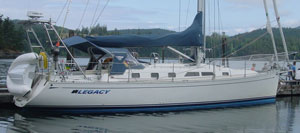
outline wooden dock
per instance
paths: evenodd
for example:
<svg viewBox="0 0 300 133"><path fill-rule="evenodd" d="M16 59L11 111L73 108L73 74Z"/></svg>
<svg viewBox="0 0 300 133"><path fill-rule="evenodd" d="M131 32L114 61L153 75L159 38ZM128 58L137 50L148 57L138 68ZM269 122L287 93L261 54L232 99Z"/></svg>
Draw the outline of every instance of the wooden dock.
<svg viewBox="0 0 300 133"><path fill-rule="evenodd" d="M280 81L278 87L277 96L300 96L300 80L292 80L288 81Z"/></svg>

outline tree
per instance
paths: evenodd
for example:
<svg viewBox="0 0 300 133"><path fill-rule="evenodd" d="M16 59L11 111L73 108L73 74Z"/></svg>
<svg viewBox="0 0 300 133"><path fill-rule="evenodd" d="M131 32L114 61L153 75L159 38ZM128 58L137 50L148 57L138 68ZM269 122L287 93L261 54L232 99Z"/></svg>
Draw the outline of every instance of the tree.
<svg viewBox="0 0 300 133"><path fill-rule="evenodd" d="M17 51L24 49L23 41L25 38L24 33L23 26L18 26L20 27L16 28L15 23L8 18L8 17L3 20L3 16L1 14L0 19L0 47L2 50L6 50L8 49L12 50Z"/></svg>
<svg viewBox="0 0 300 133"><path fill-rule="evenodd" d="M13 24L8 17L4 19L2 26L2 34L3 38L2 39L4 40L2 40L5 47L4 48L12 49L13 47L12 48L13 43L12 45L14 34L14 26Z"/></svg>
<svg viewBox="0 0 300 133"><path fill-rule="evenodd" d="M2 26L3 20L2 19L3 15L0 15L0 49L4 49L3 38L3 31Z"/></svg>

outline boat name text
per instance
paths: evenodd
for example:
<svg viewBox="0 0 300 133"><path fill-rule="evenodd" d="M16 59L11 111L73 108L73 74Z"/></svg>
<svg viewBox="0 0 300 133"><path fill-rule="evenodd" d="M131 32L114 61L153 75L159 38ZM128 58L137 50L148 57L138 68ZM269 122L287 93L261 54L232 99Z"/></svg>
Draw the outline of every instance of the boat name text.
<svg viewBox="0 0 300 133"><path fill-rule="evenodd" d="M75 94L107 94L111 91L109 90L74 90L70 93Z"/></svg>

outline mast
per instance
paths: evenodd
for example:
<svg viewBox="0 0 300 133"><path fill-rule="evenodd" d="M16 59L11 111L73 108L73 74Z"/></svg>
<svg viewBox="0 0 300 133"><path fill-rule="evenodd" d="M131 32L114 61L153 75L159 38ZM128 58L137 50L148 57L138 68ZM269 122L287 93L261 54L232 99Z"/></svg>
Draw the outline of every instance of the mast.
<svg viewBox="0 0 300 133"><path fill-rule="evenodd" d="M204 57L205 59L206 45L205 29L205 0L198 0L198 4L196 5L198 5L197 9L197 13L202 13L202 27L203 43L203 50L202 52L200 47L198 47L196 49L196 62L198 66L203 60Z"/></svg>
<svg viewBox="0 0 300 133"><path fill-rule="evenodd" d="M273 32L272 29L269 16L267 3L266 0L263 0L264 4L265 12L266 12L267 24L266 26L267 30L269 33L271 37L272 42L275 56L276 62L278 65L278 57L276 45Z"/></svg>
<svg viewBox="0 0 300 133"><path fill-rule="evenodd" d="M286 60L289 65L289 58L288 53L287 46L284 34L282 28L280 21L280 17L278 11L277 4L276 0L273 0L273 2L276 18L277 22L279 27L280 33L282 40L285 52Z"/></svg>

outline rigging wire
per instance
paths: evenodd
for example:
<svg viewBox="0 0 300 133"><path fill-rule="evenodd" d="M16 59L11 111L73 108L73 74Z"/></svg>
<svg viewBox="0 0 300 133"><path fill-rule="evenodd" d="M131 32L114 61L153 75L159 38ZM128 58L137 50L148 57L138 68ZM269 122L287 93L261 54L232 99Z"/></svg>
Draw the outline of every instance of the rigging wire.
<svg viewBox="0 0 300 133"><path fill-rule="evenodd" d="M108 5L110 0L107 0L107 1L101 11L96 20L97 21L95 21L93 26L95 26L99 20L105 9Z"/></svg>
<svg viewBox="0 0 300 133"><path fill-rule="evenodd" d="M208 0L208 16L209 20L208 18L209 23L209 25L208 23L209 29L208 28L209 31L210 36L211 34L211 3L210 2L212 1ZM210 44L212 44L212 39L210 39ZM209 46L212 47L212 46L213 45Z"/></svg>
<svg viewBox="0 0 300 133"><path fill-rule="evenodd" d="M212 18L211 13L211 0L209 0L205 2L206 4L206 6L205 11L208 13L205 13L207 19L204 21L208 21L208 33L205 35L207 35L206 37L210 36L212 32L211 31L211 16ZM213 43L211 38L211 36L209 41L205 41L211 43L210 44L210 48L207 47L207 44L209 43L206 43L206 50L204 51L205 53L208 52L206 51L211 52L212 48L212 43Z"/></svg>
<svg viewBox="0 0 300 133"><path fill-rule="evenodd" d="M92 21L90 27L89 34L87 35L89 35L91 31L90 31L93 25L95 17L99 7L100 1L101 0L98 0L95 11L93 15Z"/></svg>
<svg viewBox="0 0 300 133"><path fill-rule="evenodd" d="M214 0L214 4L213 2L214 6L213 4L214 8L213 6L214 18L214 31L212 32L216 32L216 0Z"/></svg>
<svg viewBox="0 0 300 133"><path fill-rule="evenodd" d="M221 30L220 17L220 3L219 5L220 1L221 0L217 0L217 7L218 13L217 11L218 17L218 27L219 33L221 36L222 31Z"/></svg>
<svg viewBox="0 0 300 133"><path fill-rule="evenodd" d="M214 16L213 14L214 27L213 34L212 35L215 35L216 29L216 0L214 0L213 7L213 12ZM216 57L215 56L215 52L216 52L213 48L212 51L212 58ZM212 42L212 46L215 47L215 45L213 41ZM211 36L213 37L215 36L213 36Z"/></svg>
<svg viewBox="0 0 300 133"><path fill-rule="evenodd" d="M269 33L267 32L265 32L265 33L261 35L254 40L244 45L244 46L237 50L227 55L226 58L231 56L244 49L253 44L257 41L262 38Z"/></svg>
<svg viewBox="0 0 300 133"><path fill-rule="evenodd" d="M56 25L59 20L62 14L66 7L68 3L68 0L66 0L66 1L58 16L56 20Z"/></svg>
<svg viewBox="0 0 300 133"><path fill-rule="evenodd" d="M223 30L223 26L221 17L220 4L220 0L214 0L211 4L210 2L212 1L208 1L208 19L209 27L208 31L211 36L210 43L212 53L211 55L213 59L216 55L218 51L215 49L218 45L214 44L216 43L220 43L222 41L222 37L220 36L214 36L217 34L221 35ZM212 26L211 25L211 15L213 18L213 31L211 31ZM217 42L213 41L213 37L214 38L217 37ZM213 17L211 14L211 10L213 10L213 13L212 11Z"/></svg>
<svg viewBox="0 0 300 133"><path fill-rule="evenodd" d="M234 41L235 40L239 40L237 39L242 38L246 36L248 34L244 34L240 35L236 38L233 39L229 41L227 41L228 44ZM254 41L249 42L252 44L263 37L264 35L263 33L262 35L254 39ZM265 25L262 26L256 29L261 29L267 26ZM221 43L219 44L215 47L213 49L221 46L222 44ZM231 54L234 55L232 53L236 54L234 53L236 53L234 50ZM273 21L270 22L272 23L276 21L277 20L273 20ZM249 44L245 44L243 47L247 45ZM236 51L238 52L239 51L241 50ZM226 55L228 52L225 54Z"/></svg>
<svg viewBox="0 0 300 133"><path fill-rule="evenodd" d="M234 40L239 40L237 39L242 38L246 36L248 34L240 34L242 35L238 35L237 38L233 38L233 39L227 41L228 44L232 43ZM219 47L223 44L221 43L220 43L214 47L210 48L213 49L221 48ZM259 27L256 29L261 29L267 26L265 25L263 25ZM260 39L258 36L257 38L255 38L256 41ZM277 22L275 21L277 20L273 20L273 21L270 22L272 23Z"/></svg>
<svg viewBox="0 0 300 133"><path fill-rule="evenodd" d="M224 31L223 28L222 15L221 16L220 5L220 0L218 0L218 11L219 17L218 15L220 29L222 31Z"/></svg>
<svg viewBox="0 0 300 133"><path fill-rule="evenodd" d="M217 8L218 22L217 20L218 24L218 31L219 37L218 35L219 39L217 40L221 41L218 43L222 43L222 35L223 37L221 29L220 17L221 19L220 12L220 0L217 0ZM221 55L222 55L222 53L220 50L218 54Z"/></svg>
<svg viewBox="0 0 300 133"><path fill-rule="evenodd" d="M80 20L80 22L77 28L78 29L79 29L82 23L84 17L86 13L87 8L89 3L89 0L87 0L86 5L84 9L84 11Z"/></svg>
<svg viewBox="0 0 300 133"><path fill-rule="evenodd" d="M188 17L190 4L190 0L188 2L186 15L185 28L187 28Z"/></svg>
<svg viewBox="0 0 300 133"><path fill-rule="evenodd" d="M65 25L69 11L69 10L72 0L69 0L67 7L66 14L63 22L62 29L60 33L60 37L61 36L64 30Z"/></svg>
<svg viewBox="0 0 300 133"><path fill-rule="evenodd" d="M229 57L244 49L253 44L257 41L264 37L268 32L265 33L256 38L250 42L246 44L237 50L234 51L228 55L227 54L229 53L224 54L228 56L225 57ZM221 35L221 33L223 30L223 25L221 16L220 5L220 0L217 1L218 13L217 12L218 16L218 22L219 34ZM218 46L222 45L222 42L219 42L219 45L215 46L214 48L218 47L216 46L220 47ZM264 25L259 28L257 29L260 29L266 26L267 25ZM222 37L223 36L219 36L221 41L222 41ZM234 39L230 41L236 40ZM245 33L244 36L246 35Z"/></svg>
<svg viewBox="0 0 300 133"><path fill-rule="evenodd" d="M181 0L179 0L179 33L181 30L180 28L181 24Z"/></svg>
<svg viewBox="0 0 300 133"><path fill-rule="evenodd" d="M210 0L206 2L208 2L208 16L209 20L208 18L209 23L208 21L209 25L209 29L207 30L209 30L209 34L211 34L211 9L210 4L211 6L210 2L212 2Z"/></svg>

